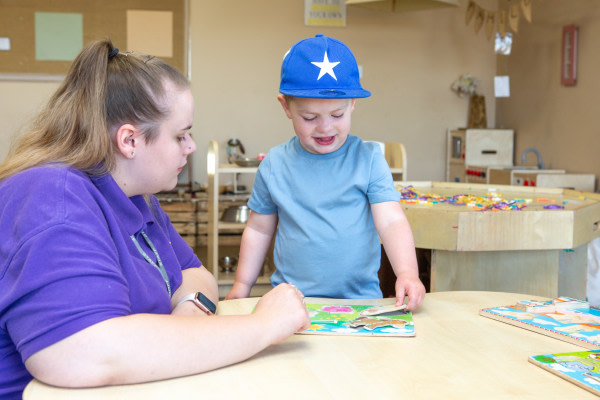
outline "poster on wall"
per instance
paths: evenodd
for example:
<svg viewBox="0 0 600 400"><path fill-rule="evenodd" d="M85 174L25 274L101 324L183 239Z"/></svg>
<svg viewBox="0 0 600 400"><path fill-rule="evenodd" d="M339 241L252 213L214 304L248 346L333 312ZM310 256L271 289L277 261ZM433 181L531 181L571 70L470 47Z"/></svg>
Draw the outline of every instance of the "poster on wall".
<svg viewBox="0 0 600 400"><path fill-rule="evenodd" d="M139 10L127 10L126 14L127 20L127 49L154 56L161 57L173 57L173 12L167 11Z"/></svg>
<svg viewBox="0 0 600 400"><path fill-rule="evenodd" d="M83 47L83 15L80 13L35 12L34 16L35 26L35 59L43 61L70 61L74 59Z"/></svg>
<svg viewBox="0 0 600 400"><path fill-rule="evenodd" d="M346 7L345 0L305 0L305 5L304 22L306 26L319 26L342 27L346 27Z"/></svg>

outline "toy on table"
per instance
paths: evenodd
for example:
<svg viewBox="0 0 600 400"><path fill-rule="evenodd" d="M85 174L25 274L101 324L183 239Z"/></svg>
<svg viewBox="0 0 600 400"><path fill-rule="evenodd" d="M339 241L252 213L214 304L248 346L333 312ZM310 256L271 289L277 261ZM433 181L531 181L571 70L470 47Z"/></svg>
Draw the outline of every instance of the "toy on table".
<svg viewBox="0 0 600 400"><path fill-rule="evenodd" d="M555 299L546 301L540 300L529 300L521 301L514 305L482 309L480 315L552 337L561 340L576 344L589 349L600 349L600 310L589 307L587 302L565 297L560 297Z"/></svg>
<svg viewBox="0 0 600 400"><path fill-rule="evenodd" d="M586 351L566 353L538 355L529 357L528 361L580 387L600 396L600 349L593 351Z"/></svg>
<svg viewBox="0 0 600 400"><path fill-rule="evenodd" d="M405 310L405 305L397 307L393 305L382 306L364 305L312 304L306 304L311 320L310 328L298 333L303 334L332 335L375 336L415 336L415 330L411 312Z"/></svg>

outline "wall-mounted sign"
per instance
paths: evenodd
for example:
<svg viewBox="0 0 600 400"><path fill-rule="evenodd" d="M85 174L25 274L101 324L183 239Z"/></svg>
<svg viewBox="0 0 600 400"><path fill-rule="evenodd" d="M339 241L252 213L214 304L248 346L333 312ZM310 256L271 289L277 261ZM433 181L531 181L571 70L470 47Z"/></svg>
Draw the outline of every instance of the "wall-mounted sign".
<svg viewBox="0 0 600 400"><path fill-rule="evenodd" d="M345 0L305 0L305 12L304 21L306 26L321 26L342 27L346 27L346 7Z"/></svg>
<svg viewBox="0 0 600 400"><path fill-rule="evenodd" d="M574 25L571 25L563 27L562 41L561 74L561 84L565 86L572 86L576 84L577 66L577 44L578 28Z"/></svg>

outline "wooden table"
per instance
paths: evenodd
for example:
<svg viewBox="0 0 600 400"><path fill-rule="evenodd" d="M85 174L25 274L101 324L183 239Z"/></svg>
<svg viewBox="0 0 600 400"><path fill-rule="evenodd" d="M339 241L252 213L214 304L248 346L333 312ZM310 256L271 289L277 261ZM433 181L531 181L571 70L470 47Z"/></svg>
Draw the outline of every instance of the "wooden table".
<svg viewBox="0 0 600 400"><path fill-rule="evenodd" d="M578 346L480 316L480 308L514 304L518 300L532 298L526 295L492 292L457 292L428 293L423 304L414 314L416 337L367 337L296 335L242 363L199 375L144 384L73 390L53 388L36 381L29 383L24 394L24 400L45 399L184 399L188 398L219 399L443 399L597 399L594 395L528 362L528 357L532 355L584 350ZM250 313L256 298L219 302L218 314ZM375 304L389 304L391 299L369 301Z"/></svg>
<svg viewBox="0 0 600 400"><path fill-rule="evenodd" d="M552 298L562 296L586 299L587 261L587 244L600 235L600 195L565 189L462 183L434 182L396 182L398 187L413 185L420 194L446 197L462 194L482 197L489 193L500 194L504 200L528 200L525 208L517 211L481 211L468 206L459 206L441 202L401 203L412 227L416 248L431 249L431 291L468 290L481 290L526 293ZM564 209L545 209L550 204L564 206Z"/></svg>

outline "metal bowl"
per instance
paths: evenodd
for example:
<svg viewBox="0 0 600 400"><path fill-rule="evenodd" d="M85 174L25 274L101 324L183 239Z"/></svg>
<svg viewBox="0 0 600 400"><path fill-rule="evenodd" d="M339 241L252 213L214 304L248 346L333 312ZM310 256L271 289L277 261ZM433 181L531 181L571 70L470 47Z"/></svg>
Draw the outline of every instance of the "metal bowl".
<svg viewBox="0 0 600 400"><path fill-rule="evenodd" d="M243 167L256 167L260 164L261 160L255 158L241 157L237 157L232 159L233 162L237 165Z"/></svg>
<svg viewBox="0 0 600 400"><path fill-rule="evenodd" d="M229 273L234 271L236 267L238 261L237 257L224 256L219 259L219 265L221 269L221 272Z"/></svg>
<svg viewBox="0 0 600 400"><path fill-rule="evenodd" d="M225 222L242 223L247 223L250 211L247 205L237 205L235 206L231 206L225 209L221 218L221 221Z"/></svg>

